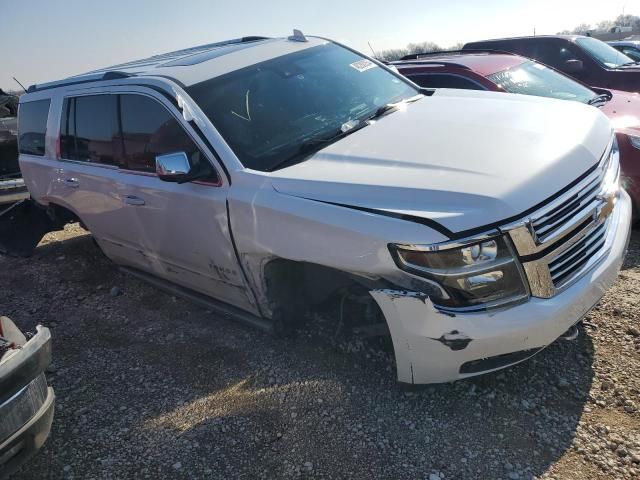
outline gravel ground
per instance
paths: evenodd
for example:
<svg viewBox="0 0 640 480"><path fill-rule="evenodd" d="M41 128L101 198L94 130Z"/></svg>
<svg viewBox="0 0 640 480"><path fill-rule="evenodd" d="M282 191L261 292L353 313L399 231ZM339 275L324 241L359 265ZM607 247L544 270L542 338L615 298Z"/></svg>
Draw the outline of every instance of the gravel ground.
<svg viewBox="0 0 640 480"><path fill-rule="evenodd" d="M578 340L557 342L528 362L502 372L451 384L410 388L396 384L390 355L372 345L335 345L310 330L291 338L278 339L217 316L188 302L167 295L121 272L102 255L87 234L74 224L62 232L47 235L31 260L0 257L0 311L26 330L40 322L52 328L55 360L48 377L58 395L53 429L44 449L13 479L73 478L77 479L170 478L348 478L457 479L468 478L640 479L640 231L635 230L626 264L617 283L585 321Z"/></svg>

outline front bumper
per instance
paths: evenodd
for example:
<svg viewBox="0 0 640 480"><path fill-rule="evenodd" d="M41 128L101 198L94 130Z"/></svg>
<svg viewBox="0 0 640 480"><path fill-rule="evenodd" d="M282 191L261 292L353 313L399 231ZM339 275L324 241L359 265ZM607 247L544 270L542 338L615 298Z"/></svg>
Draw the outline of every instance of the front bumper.
<svg viewBox="0 0 640 480"><path fill-rule="evenodd" d="M631 200L624 191L617 204L612 227L612 243L608 254L580 279L561 293L549 299L532 298L525 303L501 310L470 313L444 313L435 308L427 296L418 292L377 290L370 292L383 312L390 330L395 352L398 380L407 383L435 383L451 381L497 370L523 361L554 341L585 316L615 282L626 252L630 236Z"/></svg>

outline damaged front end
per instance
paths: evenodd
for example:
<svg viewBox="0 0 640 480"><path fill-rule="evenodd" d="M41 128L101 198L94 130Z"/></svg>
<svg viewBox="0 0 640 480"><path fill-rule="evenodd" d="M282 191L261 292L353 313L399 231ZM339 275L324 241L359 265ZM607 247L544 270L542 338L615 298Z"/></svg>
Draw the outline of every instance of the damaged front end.
<svg viewBox="0 0 640 480"><path fill-rule="evenodd" d="M490 372L510 366L528 359L559 338L575 338L573 327L593 308L616 280L628 243L630 231L630 203L626 195L620 205L620 221L610 237L609 253L588 272L560 293L550 298L531 297L524 301L504 307L453 311L437 305L431 295L422 292L388 289L371 289L370 294L381 309L391 334L396 361L398 381L409 383L442 383Z"/></svg>

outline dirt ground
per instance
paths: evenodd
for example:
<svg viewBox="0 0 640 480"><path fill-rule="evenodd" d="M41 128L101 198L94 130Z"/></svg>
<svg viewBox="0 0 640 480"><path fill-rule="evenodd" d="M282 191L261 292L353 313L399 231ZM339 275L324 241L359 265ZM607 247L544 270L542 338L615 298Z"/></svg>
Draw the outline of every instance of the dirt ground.
<svg viewBox="0 0 640 480"><path fill-rule="evenodd" d="M532 360L502 372L450 384L412 388L397 385L390 356L373 345L339 346L307 330L282 340L219 317L184 300L173 298L121 272L99 252L89 235L74 224L62 232L47 235L31 259L0 257L0 314L8 315L25 330L40 322L52 329L55 362L47 376L58 396L52 433L43 450L12 479L234 478L423 479L501 478L506 479L640 479L640 231L635 230L626 263L616 285L586 318L577 341L555 343Z"/></svg>

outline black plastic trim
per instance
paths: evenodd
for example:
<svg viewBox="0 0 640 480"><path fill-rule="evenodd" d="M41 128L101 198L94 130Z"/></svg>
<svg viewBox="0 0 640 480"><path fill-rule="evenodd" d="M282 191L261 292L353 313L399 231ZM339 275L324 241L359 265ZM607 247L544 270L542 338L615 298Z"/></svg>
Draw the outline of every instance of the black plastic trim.
<svg viewBox="0 0 640 480"><path fill-rule="evenodd" d="M459 369L459 373L466 374L480 373L486 371L501 368L524 361L532 357L543 349L541 348L535 348L484 358L475 360L464 363Z"/></svg>

